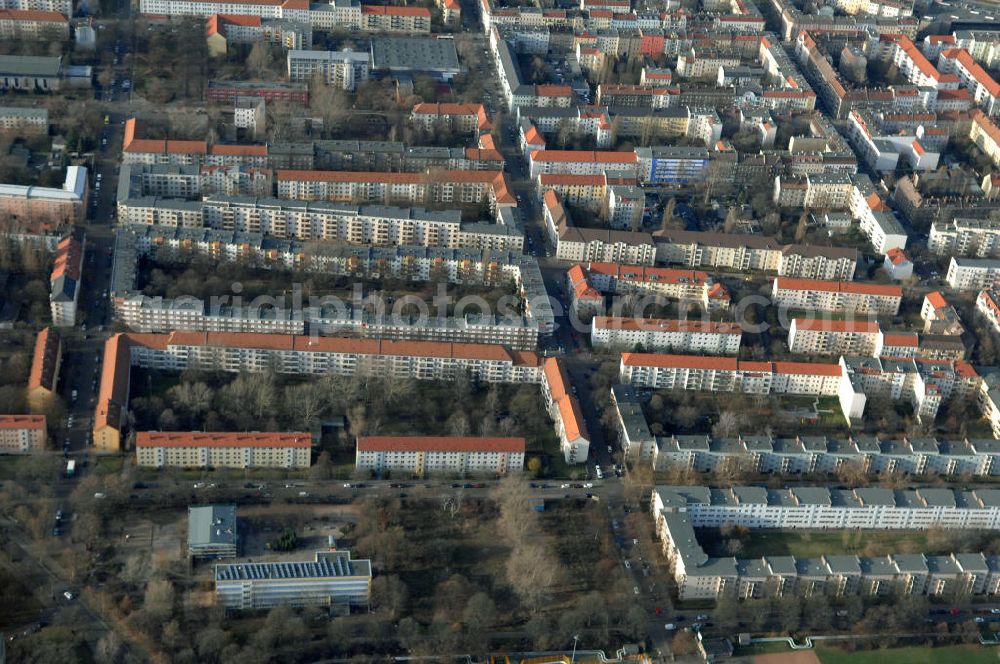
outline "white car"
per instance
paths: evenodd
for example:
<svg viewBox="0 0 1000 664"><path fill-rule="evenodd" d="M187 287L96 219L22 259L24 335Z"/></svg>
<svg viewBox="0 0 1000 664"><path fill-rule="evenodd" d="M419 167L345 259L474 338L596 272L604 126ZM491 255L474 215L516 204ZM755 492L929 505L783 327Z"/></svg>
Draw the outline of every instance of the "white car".
<svg viewBox="0 0 1000 664"><path fill-rule="evenodd" d="M631 569L631 565L630 561L626 560L624 562L625 569Z"/></svg>
<svg viewBox="0 0 1000 664"><path fill-rule="evenodd" d="M594 484L588 482L583 485L585 489L586 488L593 488Z"/></svg>
<svg viewBox="0 0 1000 664"><path fill-rule="evenodd" d="M672 623L669 623L665 624L665 629L668 631L674 631L676 630L676 626Z"/></svg>
<svg viewBox="0 0 1000 664"><path fill-rule="evenodd" d="M640 593L638 586L634 586L633 591L635 595L639 595Z"/></svg>
<svg viewBox="0 0 1000 664"><path fill-rule="evenodd" d="M65 591L63 594L66 600L71 601L74 599L74 594L70 591Z"/></svg>
<svg viewBox="0 0 1000 664"><path fill-rule="evenodd" d="M570 485L566 483L565 483L560 486L561 489L566 489L570 487Z"/></svg>

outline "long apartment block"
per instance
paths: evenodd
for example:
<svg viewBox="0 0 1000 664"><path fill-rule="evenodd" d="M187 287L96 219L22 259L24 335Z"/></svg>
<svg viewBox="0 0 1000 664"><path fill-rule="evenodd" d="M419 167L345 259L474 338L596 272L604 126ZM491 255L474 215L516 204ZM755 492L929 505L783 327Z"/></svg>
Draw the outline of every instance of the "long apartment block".
<svg viewBox="0 0 1000 664"><path fill-rule="evenodd" d="M518 252L412 247L364 247L326 246L313 255L302 242L266 239L262 235L217 231L132 227L117 230L111 292L115 315L134 332L196 331L289 334L319 333L329 336L470 343L494 343L521 350L534 350L540 336L549 335L554 327L554 315L536 259ZM301 269L363 279L369 276L390 276L414 283L434 281L458 284L513 285L521 308L517 311L445 316L432 311L428 317L396 316L388 304L385 311L367 312L349 300L327 301L322 298L238 299L226 297L212 303L189 297L175 299L146 296L137 290L137 263L144 255L167 260L193 252L220 261L240 261L267 268Z"/></svg>
<svg viewBox="0 0 1000 664"><path fill-rule="evenodd" d="M257 334L175 332L171 334L115 334L105 344L102 375L97 401L93 431L94 446L101 451L119 452L128 405L130 367L177 371L193 368L231 372L259 372L274 370L280 373L315 375L354 375L360 372L428 380L449 380L462 373L484 382L539 383L541 379L541 362L535 353L509 350L501 346L423 342L401 342L322 337Z"/></svg>
<svg viewBox="0 0 1000 664"><path fill-rule="evenodd" d="M624 383L643 388L782 395L836 396L846 419L852 421L863 417L869 396L883 396L891 400L904 400L912 404L919 421L934 421L941 403L953 398L977 396L983 380L969 363L962 361L937 361L908 358L841 357L838 363L744 361L729 357L638 353L622 353L620 367L620 380Z"/></svg>
<svg viewBox="0 0 1000 664"><path fill-rule="evenodd" d="M525 440L520 438L406 436L365 436L357 438L355 471L370 472L380 477L422 477L429 475L446 473L463 475L475 474L503 475L521 472L524 464Z"/></svg>
<svg viewBox="0 0 1000 664"><path fill-rule="evenodd" d="M638 345L649 351L667 351L701 353L712 355L738 355L742 336L742 329L738 323L703 320L688 320L595 316L591 322L591 343L595 348L632 349Z"/></svg>
<svg viewBox="0 0 1000 664"><path fill-rule="evenodd" d="M749 598L793 596L885 596L894 594L942 596L953 592L992 596L1000 593L1000 557L978 553L956 553L934 556L917 553L870 557L826 554L811 559L780 555L748 559L709 556L698 542L696 528L717 528L725 522L749 528L820 529L923 530L931 528L997 530L1000 526L1000 492L990 489L955 491L948 489L893 490L877 488L831 490L820 486L778 490L750 486L727 488L658 486L653 489L651 510L664 555L671 564L680 599Z"/></svg>
<svg viewBox="0 0 1000 664"><path fill-rule="evenodd" d="M771 299L773 305L790 309L841 312L894 316L898 314L902 298L902 287L895 285L885 285L881 284L778 277L773 282Z"/></svg>
<svg viewBox="0 0 1000 664"><path fill-rule="evenodd" d="M217 468L284 468L288 469L307 468L311 465L312 439L309 433L295 432L283 433L178 432L137 432L135 443L137 464L144 467Z"/></svg>
<svg viewBox="0 0 1000 664"><path fill-rule="evenodd" d="M643 413L641 396L630 385L614 385L611 391L612 403L616 410L618 427L626 458L651 464L657 472L680 468L709 473L723 467L737 466L753 473L790 475L835 474L846 464L872 476L891 474L956 477L966 475L981 477L1000 475L1000 442L993 439L948 440L912 437L892 439L861 435L844 439L804 435L777 438L764 435L740 435L733 438L718 438L705 434L653 436Z"/></svg>
<svg viewBox="0 0 1000 664"><path fill-rule="evenodd" d="M679 230L661 230L653 234L657 245L656 262L684 265L691 268L711 268L744 271L768 271L786 277L841 281L852 281L856 270L858 253L856 249L830 246L783 244L768 236Z"/></svg>
<svg viewBox="0 0 1000 664"><path fill-rule="evenodd" d="M321 240L360 245L417 245L433 247L523 250L523 235L509 207L496 208L494 221L463 222L459 210L431 210L419 207L397 207L389 205L357 206L350 203L213 195L198 201L149 197L118 200L118 220L121 225L158 226L194 229L200 228L251 233L306 241Z"/></svg>
<svg viewBox="0 0 1000 664"><path fill-rule="evenodd" d="M1000 441L992 439L946 440L927 438L882 439L872 436L860 436L844 439L829 438L825 436L799 436L792 438L774 438L766 436L740 436L730 439L721 439L706 435L671 435L656 438L650 460L655 469L661 471L673 468L685 468L700 472L711 472L728 463L736 463L754 473L790 475L803 474L834 474L847 463L872 476L891 474L957 477L966 474L978 477L1000 476Z"/></svg>

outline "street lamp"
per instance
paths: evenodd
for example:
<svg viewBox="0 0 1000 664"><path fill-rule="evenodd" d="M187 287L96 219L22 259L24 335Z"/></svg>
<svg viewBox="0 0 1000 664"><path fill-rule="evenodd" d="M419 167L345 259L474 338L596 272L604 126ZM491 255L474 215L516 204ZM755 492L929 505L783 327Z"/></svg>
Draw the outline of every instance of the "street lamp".
<svg viewBox="0 0 1000 664"><path fill-rule="evenodd" d="M575 653L579 636L574 634L573 639L574 639L574 643L571 660L571 664L575 664Z"/></svg>

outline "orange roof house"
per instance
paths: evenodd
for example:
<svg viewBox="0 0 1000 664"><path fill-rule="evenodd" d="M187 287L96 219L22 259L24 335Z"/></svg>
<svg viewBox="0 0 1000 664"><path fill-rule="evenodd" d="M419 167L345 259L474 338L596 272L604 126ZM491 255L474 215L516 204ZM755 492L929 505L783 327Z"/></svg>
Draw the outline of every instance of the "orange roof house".
<svg viewBox="0 0 1000 664"><path fill-rule="evenodd" d="M41 411L55 391L61 362L62 347L60 333L47 327L39 332L36 339L31 369L28 382L28 403L33 411Z"/></svg>

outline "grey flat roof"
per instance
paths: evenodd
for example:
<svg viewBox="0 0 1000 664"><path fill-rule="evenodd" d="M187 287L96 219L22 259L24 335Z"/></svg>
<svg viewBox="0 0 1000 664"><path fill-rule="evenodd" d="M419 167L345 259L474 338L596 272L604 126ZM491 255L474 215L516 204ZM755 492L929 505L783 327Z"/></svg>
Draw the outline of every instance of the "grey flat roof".
<svg viewBox="0 0 1000 664"><path fill-rule="evenodd" d="M188 538L188 548L202 546L225 545L235 545L237 541L236 505L210 505L189 507Z"/></svg>
<svg viewBox="0 0 1000 664"><path fill-rule="evenodd" d="M9 55L0 57L0 74L47 77L55 77L59 76L61 57L31 56L22 56Z"/></svg>
<svg viewBox="0 0 1000 664"><path fill-rule="evenodd" d="M460 64L453 40L447 39L400 37L396 38L373 38L371 48L373 69L423 70L427 71L442 70L460 70Z"/></svg>

